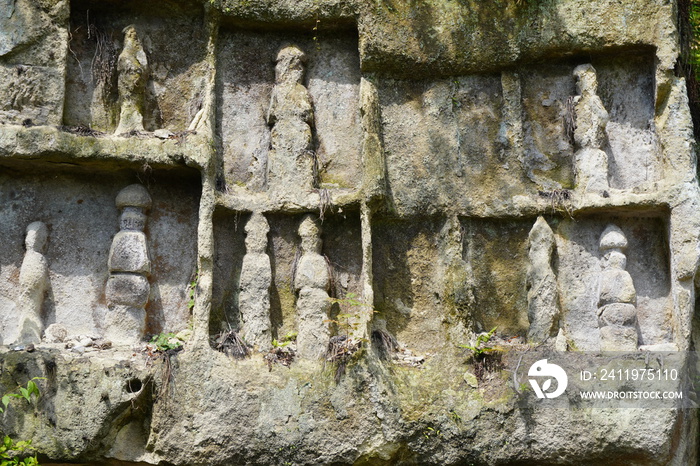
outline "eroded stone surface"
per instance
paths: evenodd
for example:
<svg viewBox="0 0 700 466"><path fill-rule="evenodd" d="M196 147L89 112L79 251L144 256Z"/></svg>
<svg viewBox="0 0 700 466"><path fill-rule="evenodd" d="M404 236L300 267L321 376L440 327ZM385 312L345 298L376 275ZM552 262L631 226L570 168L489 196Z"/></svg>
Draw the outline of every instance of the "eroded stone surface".
<svg viewBox="0 0 700 466"><path fill-rule="evenodd" d="M51 236L44 254L49 264L50 287L43 308L45 325L60 323L66 327L70 335L85 334L97 335L101 333L106 311L105 287L109 276L108 261L112 240L119 231L119 212L115 205L115 197L123 187L135 181L132 174L100 171L96 174L77 173L56 169L62 165L52 164L48 167L34 165L20 172L4 168L0 169L0 195L3 220L0 224L1 237L7 238L7 246L0 248L0 331L4 345L11 343L18 335L17 305L19 272L25 252L23 246L26 226L37 219L37 212L44 212L40 217L49 227ZM156 175L150 190L160 207L152 210L148 220L148 245L151 258L158 257L157 261L151 261L151 280L153 292L149 301L149 333L166 328L176 330L186 328L191 313L187 306L188 299L186 290L196 266L197 205L200 191L197 180L191 177L172 179Z"/></svg>
<svg viewBox="0 0 700 466"><path fill-rule="evenodd" d="M306 54L305 75L302 84L307 90L313 107L313 148L319 163L318 181L322 187L341 189L359 189L363 173L361 168L362 132L360 122L360 66L356 35L345 31L313 40L304 34L281 32L265 32L235 28L222 27L217 51L218 75L222 81L218 96L219 109L228 116L220 121L223 150L222 175L229 190L244 189L250 192L265 192L268 169L271 129L267 119L275 83L276 56L285 44L293 43ZM297 185L282 186L276 195L296 196L299 192Z"/></svg>
<svg viewBox="0 0 700 466"><path fill-rule="evenodd" d="M528 331L528 340L535 342L543 342L559 331L555 327L559 311L558 306L557 280L551 264L555 245L555 236L544 218L539 216L529 235L529 249L528 256L529 262L527 275L528 297L528 315L530 322L530 327Z"/></svg>
<svg viewBox="0 0 700 466"><path fill-rule="evenodd" d="M30 0L9 0L2 3L2 12L0 16L0 83L0 122L15 124L60 124L63 112L65 61L68 51L68 35L65 26L68 20L68 2L60 0L51 0L44 2L34 2Z"/></svg>
<svg viewBox="0 0 700 466"><path fill-rule="evenodd" d="M600 275L603 269L602 258L599 248L601 234L610 221L583 217L576 222L570 221L561 222L557 228L558 275L563 328L574 347L584 351L596 351L600 349L599 335L595 330L598 326L597 312L600 295ZM627 251L627 270L633 278L637 296L637 309L640 331L640 344L653 344L673 341L672 316L674 306L670 278L665 253L663 224L658 219L646 217L617 218L615 224L622 228L629 243Z"/></svg>
<svg viewBox="0 0 700 466"><path fill-rule="evenodd" d="M71 347L45 342L34 352L3 352L2 384L11 390L25 375L49 378L40 405L3 417L3 432L37 439L36 446L53 460L95 462L105 459L175 464L588 463L696 464L697 414L674 411L526 409L508 380L465 378L465 345L496 326L496 342L516 346L542 323L557 350L598 351L611 339L630 349L669 351L697 346L693 321L700 218L691 122L685 83L674 71L678 56L675 4L662 1L443 2L366 2L327 0L288 2L198 1L125 2L15 0L0 37L0 93L6 105L0 109L0 236L9 239L0 250L0 314L3 344L20 331L17 315L24 226L40 217L52 230L46 254L51 285L45 303L46 324L65 325ZM143 129L160 133L113 137L119 111L117 58L123 47L121 29L134 24L152 75L143 88ZM287 367L266 364L260 355L234 362L206 345L210 335L223 329L245 330L249 313L262 322L255 332L265 341L299 331L299 343L309 355ZM368 341L338 380L316 360L332 334L327 321L343 311L368 317L356 331ZM140 351L107 350L92 337L108 327L120 330L123 342L135 343L146 332L174 331L187 327L191 316L192 339L183 352L145 364ZM301 100L292 98L271 126L266 119L276 84L274 59L281 44L295 43L308 56ZM281 174L296 180L267 192L268 149L315 150L319 161L316 188L286 167ZM146 231L145 204L133 199L121 204L123 234L115 232L114 194L137 179L154 195ZM239 219L264 211L270 231L251 219L246 238ZM311 228L298 232L303 217L318 214L324 234ZM600 237L611 222L618 226L628 246L613 235L601 246ZM342 299L351 293L370 300L359 311ZM559 326L550 318L553 296L559 301ZM546 283L547 299L529 294ZM65 123L73 129L29 125ZM593 66L598 89L590 93ZM107 309L106 298L124 297ZM89 127L111 133L98 137ZM264 317L269 297L269 328Z"/></svg>
<svg viewBox="0 0 700 466"><path fill-rule="evenodd" d="M55 323L48 326L47 327L44 332L44 336L45 340L49 343L62 343L67 339L68 335L68 331L64 325Z"/></svg>
<svg viewBox="0 0 700 466"><path fill-rule="evenodd" d="M150 290L150 285L146 276L138 274L126 273L112 273L107 281L105 293L110 304L130 306L140 308L144 308L148 301ZM118 324L119 320L113 320ZM108 328L106 332L112 332Z"/></svg>
<svg viewBox="0 0 700 466"><path fill-rule="evenodd" d="M108 260L108 266L111 272L130 272L148 274L150 270L151 263L147 253L147 243L145 235L140 231L125 231L123 230L115 235ZM123 220L125 215L123 214Z"/></svg>

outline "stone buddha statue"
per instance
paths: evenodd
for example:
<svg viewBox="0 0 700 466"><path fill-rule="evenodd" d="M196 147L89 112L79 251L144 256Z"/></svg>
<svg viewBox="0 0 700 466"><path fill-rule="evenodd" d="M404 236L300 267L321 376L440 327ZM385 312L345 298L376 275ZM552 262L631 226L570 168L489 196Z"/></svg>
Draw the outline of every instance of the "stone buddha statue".
<svg viewBox="0 0 700 466"><path fill-rule="evenodd" d="M620 228L610 223L606 228L601 236L600 243L603 270L600 277L600 288L597 313L600 332L601 350L606 351L636 351L638 340L636 325L637 321L636 306L636 292L631 275L626 270L626 257L624 253L628 243L624 234Z"/></svg>
<svg viewBox="0 0 700 466"><path fill-rule="evenodd" d="M297 294L297 300L296 304L299 322L297 341L297 348L300 356L305 358L314 359L321 357L325 351L330 335L330 329L327 321L331 303L328 292L330 288L330 273L327 261L321 253L322 244L321 237L321 230L315 215L306 215L299 226L298 232L301 239L301 248L302 254L298 263L294 280L294 288Z"/></svg>
<svg viewBox="0 0 700 466"><path fill-rule="evenodd" d="M136 343L144 336L146 317L145 307L149 299L150 285L148 280L151 270L151 263L148 251L147 239L144 230L147 219L146 213L151 206L152 201L147 189L138 183L122 189L117 196L116 205L121 211L120 230L113 239L109 254L108 263L110 274L106 288L106 296L109 308L106 319L105 336L117 344Z"/></svg>

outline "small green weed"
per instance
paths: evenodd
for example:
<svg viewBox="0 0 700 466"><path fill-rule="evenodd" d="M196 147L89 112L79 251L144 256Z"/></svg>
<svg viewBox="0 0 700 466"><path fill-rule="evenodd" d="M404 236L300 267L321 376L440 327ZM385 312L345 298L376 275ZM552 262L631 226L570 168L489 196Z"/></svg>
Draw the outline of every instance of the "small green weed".
<svg viewBox="0 0 700 466"><path fill-rule="evenodd" d="M189 311L191 312L195 305L196 297L196 292L199 279L199 271L195 270L194 274L192 279L188 285L187 290L188 301L187 306Z"/></svg>
<svg viewBox="0 0 700 466"><path fill-rule="evenodd" d="M467 344L461 345L459 347L468 349L472 351L474 357L478 359L483 355L490 352L494 350L494 348L489 346L485 346L491 339L495 333L497 327L494 327L492 330L485 334L478 335L475 345L473 346Z"/></svg>
<svg viewBox="0 0 700 466"><path fill-rule="evenodd" d="M491 346L487 346L495 333L497 328L495 327L487 333L478 336L474 345L459 345L459 347L467 349L472 352L471 359L474 363L474 374L479 381L483 381L487 373L493 372L502 368L501 359L501 352L498 348Z"/></svg>
<svg viewBox="0 0 700 466"><path fill-rule="evenodd" d="M40 393L37 385L35 380L44 380L44 377L35 377L27 382L26 388L21 386L18 387L20 393L12 392L4 395L1 400L2 404L2 407L0 407L0 413L3 413L7 408L12 398L25 399L27 403L31 403L31 395L34 394L39 398Z"/></svg>
<svg viewBox="0 0 700 466"><path fill-rule="evenodd" d="M181 348L183 343L176 335L175 333L161 333L152 337L150 343L155 346L155 350L159 352L165 352L169 350L176 350Z"/></svg>
<svg viewBox="0 0 700 466"><path fill-rule="evenodd" d="M423 431L423 436L429 440L432 436L432 438L441 437L442 435L440 430L437 430L431 427L427 427L425 431Z"/></svg>
<svg viewBox="0 0 700 466"><path fill-rule="evenodd" d="M14 442L9 436L4 436L3 442L0 446L0 454L1 466L19 465L26 466L40 466L36 455L28 456L24 458L19 457L34 450L31 447L32 440Z"/></svg>
<svg viewBox="0 0 700 466"><path fill-rule="evenodd" d="M0 445L0 466L20 465L25 466L40 466L36 454L32 456L28 456L33 450L31 446L32 440L21 440L16 442L4 434L2 443ZM4 395L1 399L0 413L4 413L7 409L12 399L24 399L27 403L31 403L33 393L37 398L41 395L36 381L46 379L43 377L35 377L28 381L26 387L18 386L18 390Z"/></svg>
<svg viewBox="0 0 700 466"><path fill-rule="evenodd" d="M281 348L285 347L291 343L296 340L298 333L296 332L290 332L284 336L278 341L277 339L273 339L272 344L273 347L277 348Z"/></svg>

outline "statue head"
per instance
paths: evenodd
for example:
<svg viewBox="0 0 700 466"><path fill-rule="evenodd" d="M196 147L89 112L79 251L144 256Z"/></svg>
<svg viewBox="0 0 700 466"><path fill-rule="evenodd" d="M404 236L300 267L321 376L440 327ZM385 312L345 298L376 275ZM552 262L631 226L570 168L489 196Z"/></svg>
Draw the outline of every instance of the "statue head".
<svg viewBox="0 0 700 466"><path fill-rule="evenodd" d="M305 71L305 65L307 58L305 54L300 48L295 45L289 45L281 48L276 59L277 64L275 69L276 75L276 82L290 82L301 83L303 79Z"/></svg>
<svg viewBox="0 0 700 466"><path fill-rule="evenodd" d="M549 256L553 251L555 243L555 238L551 228L543 217L539 216L529 233L528 238L528 245L530 249L530 253L533 253L533 245L544 246L537 248L538 251Z"/></svg>
<svg viewBox="0 0 700 466"><path fill-rule="evenodd" d="M152 199L146 188L140 184L132 184L122 189L118 194L115 201L117 208L122 209L126 207L137 207L145 211L149 210L152 204Z"/></svg>
<svg viewBox="0 0 700 466"><path fill-rule="evenodd" d="M628 243L624 232L617 226L613 224L608 224L601 235L600 244L600 250L602 251L610 249L618 249L623 250L627 248Z"/></svg>
<svg viewBox="0 0 700 466"><path fill-rule="evenodd" d="M578 66L573 70L573 74L576 79L577 92L579 95L590 94L597 94L597 78L596 71L591 64L584 64Z"/></svg>
<svg viewBox="0 0 700 466"><path fill-rule="evenodd" d="M48 228L43 222L37 221L29 224L26 229L25 246L27 251L43 252L45 248L48 238Z"/></svg>
<svg viewBox="0 0 700 466"><path fill-rule="evenodd" d="M124 35L124 47L135 45L139 45L140 41L136 30L134 25L128 25L123 28L122 32Z"/></svg>
<svg viewBox="0 0 700 466"><path fill-rule="evenodd" d="M603 268L616 268L624 270L626 267L626 257L623 251L627 248L628 242L624 234L620 228L613 224L609 224L602 233L600 241L600 250L603 255Z"/></svg>
<svg viewBox="0 0 700 466"><path fill-rule="evenodd" d="M318 221L315 215L307 214L300 224L298 231L301 241L302 253L321 253L322 242L320 237L321 231Z"/></svg>
<svg viewBox="0 0 700 466"><path fill-rule="evenodd" d="M269 231L269 225L263 214L254 212L246 224L245 229L246 236L245 241L246 249L248 253L264 253L267 247L267 235Z"/></svg>

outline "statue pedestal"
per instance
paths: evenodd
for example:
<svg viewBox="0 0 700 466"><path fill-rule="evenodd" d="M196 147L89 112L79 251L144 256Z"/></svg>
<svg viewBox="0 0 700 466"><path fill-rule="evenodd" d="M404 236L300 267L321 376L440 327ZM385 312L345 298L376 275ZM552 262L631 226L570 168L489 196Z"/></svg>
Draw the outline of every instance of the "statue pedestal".
<svg viewBox="0 0 700 466"><path fill-rule="evenodd" d="M144 308L122 305L110 305L107 313L105 317L105 330L104 337L110 341L115 345L129 345L141 341L144 334L146 323L146 313Z"/></svg>

